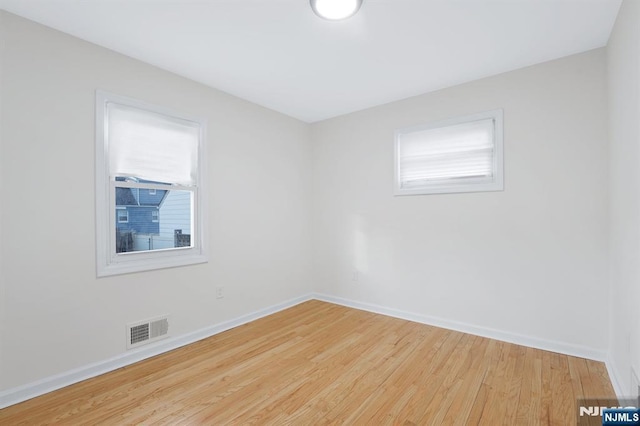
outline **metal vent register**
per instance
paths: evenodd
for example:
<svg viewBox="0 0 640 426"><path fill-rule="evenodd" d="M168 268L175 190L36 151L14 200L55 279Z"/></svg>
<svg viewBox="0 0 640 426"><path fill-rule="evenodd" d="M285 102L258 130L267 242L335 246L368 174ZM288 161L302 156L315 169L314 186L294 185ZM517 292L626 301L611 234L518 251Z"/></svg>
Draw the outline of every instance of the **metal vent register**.
<svg viewBox="0 0 640 426"><path fill-rule="evenodd" d="M127 325L127 347L128 349L153 342L153 341L168 337L169 322L167 316L166 316Z"/></svg>

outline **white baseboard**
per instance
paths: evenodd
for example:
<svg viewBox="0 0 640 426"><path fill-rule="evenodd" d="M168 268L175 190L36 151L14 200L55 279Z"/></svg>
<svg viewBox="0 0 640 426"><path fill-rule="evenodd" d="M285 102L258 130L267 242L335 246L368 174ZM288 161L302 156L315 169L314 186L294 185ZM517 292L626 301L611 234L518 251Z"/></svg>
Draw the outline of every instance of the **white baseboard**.
<svg viewBox="0 0 640 426"><path fill-rule="evenodd" d="M494 329L476 326L469 324L400 310L323 294L314 293L313 298L318 300L389 316L438 327L502 341L515 344L598 361L605 362L606 358L605 352L583 346L531 337Z"/></svg>
<svg viewBox="0 0 640 426"><path fill-rule="evenodd" d="M629 393L624 391L624 387L622 384L620 372L616 365L611 356L607 356L605 363L607 370L609 376L613 387L616 394L619 399L624 399L629 397Z"/></svg>
<svg viewBox="0 0 640 426"><path fill-rule="evenodd" d="M114 370L195 342L247 323L272 314L312 299L312 295L304 295L236 318L177 337L169 338L142 348L126 352L109 359L91 364L72 370L0 392L0 409L7 407L64 387Z"/></svg>

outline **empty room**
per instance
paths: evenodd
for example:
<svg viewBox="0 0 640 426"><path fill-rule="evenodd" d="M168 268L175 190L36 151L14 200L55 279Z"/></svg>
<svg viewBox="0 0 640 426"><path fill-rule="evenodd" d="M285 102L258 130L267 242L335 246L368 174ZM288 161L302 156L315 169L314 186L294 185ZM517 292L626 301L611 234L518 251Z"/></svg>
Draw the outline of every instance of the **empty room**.
<svg viewBox="0 0 640 426"><path fill-rule="evenodd" d="M0 0L0 425L20 424L397 425L640 425L640 0Z"/></svg>

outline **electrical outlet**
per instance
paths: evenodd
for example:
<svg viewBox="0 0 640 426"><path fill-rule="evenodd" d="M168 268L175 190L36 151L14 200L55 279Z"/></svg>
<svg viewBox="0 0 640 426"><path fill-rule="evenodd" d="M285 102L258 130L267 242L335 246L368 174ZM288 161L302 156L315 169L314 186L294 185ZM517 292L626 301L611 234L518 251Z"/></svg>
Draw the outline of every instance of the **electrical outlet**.
<svg viewBox="0 0 640 426"><path fill-rule="evenodd" d="M216 289L216 296L219 300L220 299L224 298L223 286L218 286Z"/></svg>
<svg viewBox="0 0 640 426"><path fill-rule="evenodd" d="M356 282L359 281L359 275L360 275L358 270L354 270L352 273L352 281Z"/></svg>

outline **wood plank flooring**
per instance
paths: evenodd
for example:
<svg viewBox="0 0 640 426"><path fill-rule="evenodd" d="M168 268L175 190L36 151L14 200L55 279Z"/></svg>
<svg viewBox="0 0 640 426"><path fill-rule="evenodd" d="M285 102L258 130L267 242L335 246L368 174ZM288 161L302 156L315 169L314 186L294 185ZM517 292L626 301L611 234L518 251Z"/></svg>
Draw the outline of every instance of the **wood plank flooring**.
<svg viewBox="0 0 640 426"><path fill-rule="evenodd" d="M497 341L316 301L310 301L179 349L10 407L0 410L0 425L34 424L108 424L311 425L315 424L414 425L576 425L578 398L615 398L605 367L602 363Z"/></svg>

